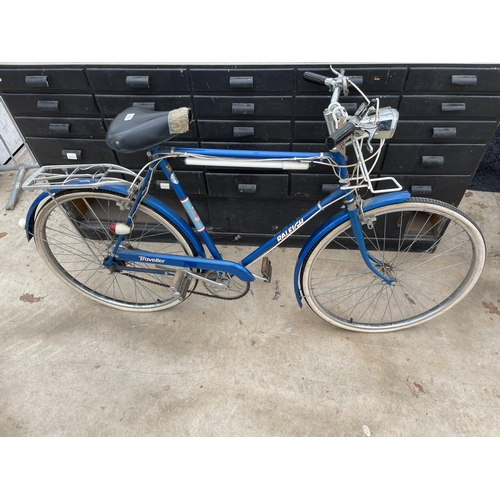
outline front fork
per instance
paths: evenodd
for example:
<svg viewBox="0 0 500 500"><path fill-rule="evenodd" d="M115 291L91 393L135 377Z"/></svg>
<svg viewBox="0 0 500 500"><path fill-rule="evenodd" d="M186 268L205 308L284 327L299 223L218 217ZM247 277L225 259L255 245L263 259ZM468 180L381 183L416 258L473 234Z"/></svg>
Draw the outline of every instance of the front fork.
<svg viewBox="0 0 500 500"><path fill-rule="evenodd" d="M367 267L377 276L383 280L388 284L395 284L395 280L381 273L375 266L383 267L383 263L374 257L367 251L360 218L357 204L355 198L351 195L349 200L345 200L346 207L350 220L356 242L361 255Z"/></svg>

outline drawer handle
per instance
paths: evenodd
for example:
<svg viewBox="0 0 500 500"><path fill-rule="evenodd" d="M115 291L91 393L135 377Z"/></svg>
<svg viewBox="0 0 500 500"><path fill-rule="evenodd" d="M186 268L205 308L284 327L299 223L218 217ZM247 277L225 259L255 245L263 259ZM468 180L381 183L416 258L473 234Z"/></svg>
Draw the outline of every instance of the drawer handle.
<svg viewBox="0 0 500 500"><path fill-rule="evenodd" d="M45 100L41 100L37 102L37 107L39 110L48 111L59 111L59 101Z"/></svg>
<svg viewBox="0 0 500 500"><path fill-rule="evenodd" d="M26 86L32 88L40 88L49 87L49 85L48 76L36 75L38 76L26 76L25 81Z"/></svg>
<svg viewBox="0 0 500 500"><path fill-rule="evenodd" d="M253 78L254 77L251 76L247 77L230 77L230 83L229 81L230 88L235 89L244 89L253 88Z"/></svg>
<svg viewBox="0 0 500 500"><path fill-rule="evenodd" d="M251 194L256 193L257 188L256 184L238 184L238 189L239 193Z"/></svg>
<svg viewBox="0 0 500 500"><path fill-rule="evenodd" d="M63 150L62 153L63 158L70 160L81 160L83 152L80 150Z"/></svg>
<svg viewBox="0 0 500 500"><path fill-rule="evenodd" d="M477 76L475 75L452 75L451 78L451 83L454 85L462 86L477 85Z"/></svg>
<svg viewBox="0 0 500 500"><path fill-rule="evenodd" d="M337 184L322 184L322 194L329 194L337 189L340 186Z"/></svg>
<svg viewBox="0 0 500 500"><path fill-rule="evenodd" d="M432 137L436 139L452 138L456 136L457 130L455 127L435 127L433 128Z"/></svg>
<svg viewBox="0 0 500 500"><path fill-rule="evenodd" d="M134 101L133 106L137 107L141 107L149 109L154 111L156 106L155 102L135 102Z"/></svg>
<svg viewBox="0 0 500 500"><path fill-rule="evenodd" d="M444 156L422 156L421 161L421 166L424 167L442 167L444 164Z"/></svg>
<svg viewBox="0 0 500 500"><path fill-rule="evenodd" d="M442 103L441 106L441 111L446 112L466 111L466 104L464 103Z"/></svg>
<svg viewBox="0 0 500 500"><path fill-rule="evenodd" d="M50 123L49 126L49 130L50 132L59 133L69 133L71 128L71 124L64 124Z"/></svg>
<svg viewBox="0 0 500 500"><path fill-rule="evenodd" d="M252 137L256 134L255 133L254 127L234 127L233 130L233 137L236 138L248 137Z"/></svg>
<svg viewBox="0 0 500 500"><path fill-rule="evenodd" d="M356 85L358 86L362 86L363 84L363 76L347 76L348 79Z"/></svg>
<svg viewBox="0 0 500 500"><path fill-rule="evenodd" d="M412 185L410 190L412 196L430 196L432 193L432 186L422 185L423 186L417 185L413 186Z"/></svg>
<svg viewBox="0 0 500 500"><path fill-rule="evenodd" d="M249 114L253 115L254 113L254 103L232 103L232 114L235 115L245 114Z"/></svg>
<svg viewBox="0 0 500 500"><path fill-rule="evenodd" d="M131 88L140 89L146 89L150 88L150 77L148 76L127 76L126 79L126 85Z"/></svg>

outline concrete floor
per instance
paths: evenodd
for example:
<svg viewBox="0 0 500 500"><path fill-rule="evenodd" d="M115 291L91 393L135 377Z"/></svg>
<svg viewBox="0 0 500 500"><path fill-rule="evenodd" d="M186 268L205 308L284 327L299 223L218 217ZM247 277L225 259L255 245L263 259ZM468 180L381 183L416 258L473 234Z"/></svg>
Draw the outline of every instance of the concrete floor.
<svg viewBox="0 0 500 500"><path fill-rule="evenodd" d="M0 174L0 270L0 308L3 312L0 340L0 436L367 436L500 436L500 193L467 192L461 208L475 219L484 232L488 247L487 267L474 290L454 310L420 327L391 334L358 334L340 330L324 322L306 307L299 309L293 294L292 271L299 249L274 250L272 284L254 283L248 296L234 303L194 296L176 309L147 315L115 312L72 292L44 267L32 242L28 244L17 224L35 195L24 192L13 212L4 210L14 179L13 174ZM235 259L247 249L231 246L224 251Z"/></svg>

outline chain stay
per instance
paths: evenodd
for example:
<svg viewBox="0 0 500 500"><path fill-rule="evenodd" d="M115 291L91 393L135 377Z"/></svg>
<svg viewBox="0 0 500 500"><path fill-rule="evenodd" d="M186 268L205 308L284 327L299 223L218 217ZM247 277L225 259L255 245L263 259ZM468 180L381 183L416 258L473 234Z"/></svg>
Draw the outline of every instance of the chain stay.
<svg viewBox="0 0 500 500"><path fill-rule="evenodd" d="M241 295L237 297L222 297L217 295L200 292L194 290L188 293L195 295L212 298L223 300L236 300L246 295L250 289L250 287L248 284L246 291ZM121 275L130 277L132 279L149 283L170 289L169 285L161 283L160 282L137 276L124 272L120 272Z"/></svg>

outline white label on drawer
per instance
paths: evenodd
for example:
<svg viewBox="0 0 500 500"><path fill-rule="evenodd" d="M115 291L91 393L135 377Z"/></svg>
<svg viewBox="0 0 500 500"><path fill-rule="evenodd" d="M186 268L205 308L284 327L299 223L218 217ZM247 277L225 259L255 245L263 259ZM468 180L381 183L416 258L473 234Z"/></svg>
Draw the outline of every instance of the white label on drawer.
<svg viewBox="0 0 500 500"><path fill-rule="evenodd" d="M135 113L129 113L129 115L128 113L124 119L124 121L128 121L132 119L135 115Z"/></svg>
<svg viewBox="0 0 500 500"><path fill-rule="evenodd" d="M76 154L74 153L67 153L67 159L73 160L77 160L78 159Z"/></svg>
<svg viewBox="0 0 500 500"><path fill-rule="evenodd" d="M160 189L170 189L170 184L167 182L161 182L160 185Z"/></svg>

